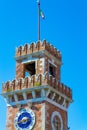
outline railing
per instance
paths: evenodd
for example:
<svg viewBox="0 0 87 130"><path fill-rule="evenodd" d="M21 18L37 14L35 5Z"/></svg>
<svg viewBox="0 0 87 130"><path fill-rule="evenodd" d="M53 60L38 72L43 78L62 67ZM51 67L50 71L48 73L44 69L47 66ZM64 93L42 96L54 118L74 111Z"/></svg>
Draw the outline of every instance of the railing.
<svg viewBox="0 0 87 130"><path fill-rule="evenodd" d="M3 93L14 91L23 89L30 88L38 86L48 85L53 87L53 88L67 96L72 99L72 92L70 88L64 85L64 84L57 81L56 82L56 78L55 78L51 75L47 73L46 73L43 75L44 74L34 75L30 77L31 76L27 77L18 79L18 80L16 79L12 81L7 81L7 82L2 84L3 90L2 94Z"/></svg>

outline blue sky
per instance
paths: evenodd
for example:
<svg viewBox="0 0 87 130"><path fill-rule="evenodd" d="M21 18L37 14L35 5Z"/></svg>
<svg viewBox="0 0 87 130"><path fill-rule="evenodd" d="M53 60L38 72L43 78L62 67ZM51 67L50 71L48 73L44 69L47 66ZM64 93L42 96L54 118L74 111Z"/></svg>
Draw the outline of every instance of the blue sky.
<svg viewBox="0 0 87 130"><path fill-rule="evenodd" d="M62 65L61 72L61 81L70 86L73 91L73 98L74 102L70 105L68 115L69 116L68 123L71 129L69 130L87 130L87 100L86 102L87 96L87 1L85 0L41 0L41 8L43 11L45 15L45 20L41 20L41 40L45 39L55 46L55 47L61 51L62 55L63 67ZM6 82L7 80L11 80L15 78L15 71L16 63L14 59L15 52L15 48L20 45L24 45L26 43L30 43L34 41L36 42L37 40L37 22L37 5L36 0L0 0L0 93L2 89L2 82ZM6 104L3 98L1 96L0 99L0 130L5 130L6 122Z"/></svg>

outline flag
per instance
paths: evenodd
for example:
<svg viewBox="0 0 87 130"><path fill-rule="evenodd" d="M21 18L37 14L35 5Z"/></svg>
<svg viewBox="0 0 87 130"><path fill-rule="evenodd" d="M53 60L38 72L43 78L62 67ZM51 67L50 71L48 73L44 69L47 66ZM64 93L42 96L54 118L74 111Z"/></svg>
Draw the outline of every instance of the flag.
<svg viewBox="0 0 87 130"><path fill-rule="evenodd" d="M42 18L43 20L45 18L44 13L43 14L42 10L40 10L40 15Z"/></svg>
<svg viewBox="0 0 87 130"><path fill-rule="evenodd" d="M40 0L35 1L38 3L40 3Z"/></svg>

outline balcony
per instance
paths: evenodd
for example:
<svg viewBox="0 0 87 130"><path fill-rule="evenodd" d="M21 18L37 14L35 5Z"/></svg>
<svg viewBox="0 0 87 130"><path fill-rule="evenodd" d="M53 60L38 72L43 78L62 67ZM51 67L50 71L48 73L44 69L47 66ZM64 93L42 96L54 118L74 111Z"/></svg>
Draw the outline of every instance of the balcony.
<svg viewBox="0 0 87 130"><path fill-rule="evenodd" d="M7 82L2 84L2 94L13 92L20 91L20 90L24 91L24 89L29 90L31 87L32 89L36 87L38 88L42 86L47 86L52 88L58 92L62 94L71 99L72 99L72 93L71 89L62 83L61 83L55 80L57 79L51 75L47 73L43 74L37 75L28 76L30 77L21 78L17 80L17 79L12 80L14 81L7 81Z"/></svg>

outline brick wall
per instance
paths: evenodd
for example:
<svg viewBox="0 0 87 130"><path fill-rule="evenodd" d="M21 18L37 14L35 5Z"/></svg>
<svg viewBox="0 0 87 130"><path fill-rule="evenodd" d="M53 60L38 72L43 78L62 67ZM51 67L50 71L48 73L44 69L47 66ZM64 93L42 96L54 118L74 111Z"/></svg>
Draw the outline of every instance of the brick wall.
<svg viewBox="0 0 87 130"><path fill-rule="evenodd" d="M42 127L42 123L43 119L42 121L43 109L44 103L40 104L37 103L33 104L32 109L34 112L36 116L36 122L34 127L33 130L44 130ZM16 130L14 126L14 119L18 111L18 108L16 107L8 107L7 110L7 121L6 130ZM23 108L29 108L28 105L22 105Z"/></svg>
<svg viewBox="0 0 87 130"><path fill-rule="evenodd" d="M63 130L66 130L67 126L67 112L66 112L63 110L62 110L59 108L47 102L46 103L46 107L45 105L46 109L46 123L45 121L46 125L45 130L52 130L51 121L51 117L53 112L55 111L59 112L62 118L63 122L63 127L64 125Z"/></svg>
<svg viewBox="0 0 87 130"><path fill-rule="evenodd" d="M58 111L60 114L62 118L63 122L63 130L66 130L67 126L67 112L66 112L63 110L62 110L59 108L47 102L43 103L34 103L32 107L32 109L34 112L36 116L36 122L34 127L33 130L52 130L51 122L51 118L52 114L54 111ZM18 111L18 108L16 107L8 107L7 110L7 121L6 130L15 130L14 123L14 119ZM23 108L30 108L26 105L22 105Z"/></svg>
<svg viewBox="0 0 87 130"><path fill-rule="evenodd" d="M17 62L16 65L16 76L17 80L19 78L24 78L24 64L23 64L19 62Z"/></svg>
<svg viewBox="0 0 87 130"><path fill-rule="evenodd" d="M36 74L44 74L45 70L44 69L45 66L44 65L45 59L43 58L39 58L41 59L37 60L36 65Z"/></svg>
<svg viewBox="0 0 87 130"><path fill-rule="evenodd" d="M45 56L45 71L49 72L49 64L51 62L52 65L53 63L56 67L54 68L56 68L55 73L55 77L57 81L60 81L60 73L61 65L58 64L55 59L51 58L52 57ZM49 61L50 61L50 62L49 62Z"/></svg>
<svg viewBox="0 0 87 130"><path fill-rule="evenodd" d="M50 58L46 56L47 57L42 58L36 61L38 62L34 63L36 64L36 69L35 67L36 71L36 74L44 74L45 72L49 72L49 61L52 62L54 65L55 63L56 68L55 75L56 80L60 81L60 65L59 65L55 62L53 63L53 59ZM21 63L18 63L17 61L16 66L16 77L17 79L22 78L26 77L25 76L25 65Z"/></svg>

